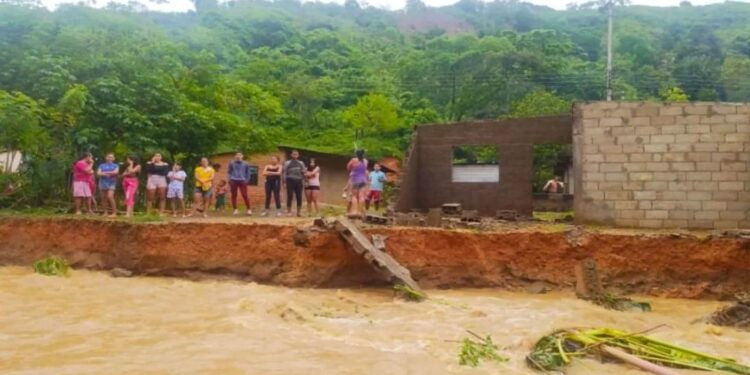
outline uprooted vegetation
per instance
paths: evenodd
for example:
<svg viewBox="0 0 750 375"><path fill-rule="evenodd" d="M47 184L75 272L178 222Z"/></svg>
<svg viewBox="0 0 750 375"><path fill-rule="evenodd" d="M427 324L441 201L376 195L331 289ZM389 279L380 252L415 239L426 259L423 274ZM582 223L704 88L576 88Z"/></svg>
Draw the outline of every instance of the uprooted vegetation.
<svg viewBox="0 0 750 375"><path fill-rule="evenodd" d="M477 367L481 361L506 362L510 359L497 353L497 347L493 342L491 336L482 337L470 331L467 332L475 338L464 338L461 342L461 349L459 355L459 365L464 366Z"/></svg>
<svg viewBox="0 0 750 375"><path fill-rule="evenodd" d="M638 365L639 360L645 361L652 365L683 369L714 371L746 375L750 374L750 367L738 363L733 360L716 357L667 343L636 333L629 333L609 328L585 329L574 328L554 332L541 338L535 345L532 351L527 357L527 364L534 369L547 372L554 371L561 371L576 358L590 357L603 358L608 357Z"/></svg>
<svg viewBox="0 0 750 375"><path fill-rule="evenodd" d="M70 268L69 263L65 259L55 256L52 256L35 261L33 265L34 271L37 273L49 276L69 276Z"/></svg>

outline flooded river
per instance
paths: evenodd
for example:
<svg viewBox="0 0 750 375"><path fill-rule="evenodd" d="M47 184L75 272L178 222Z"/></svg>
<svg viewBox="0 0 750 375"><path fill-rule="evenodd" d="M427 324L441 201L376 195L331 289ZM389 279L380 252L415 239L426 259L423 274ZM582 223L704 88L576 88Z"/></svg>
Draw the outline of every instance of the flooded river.
<svg viewBox="0 0 750 375"><path fill-rule="evenodd" d="M720 302L652 299L654 313L614 313L575 299L572 294L527 295L488 289L474 290L427 291L435 300L415 304L394 300L389 290L350 289L346 290L294 289L227 281L191 281L168 278L147 278L115 279L104 273L75 270L69 279L36 275L26 268L0 267L0 374L57 374L378 374L535 374L525 366L523 358L537 338L555 329L574 326L608 326L637 332L662 324L670 325L651 334L681 345L750 363L750 334L689 323L721 306ZM467 336L466 329L482 334L489 334L511 361L503 364L484 364L475 369L458 366L459 340ZM592 361L582 361L570 368L569 374L641 374L638 370Z"/></svg>

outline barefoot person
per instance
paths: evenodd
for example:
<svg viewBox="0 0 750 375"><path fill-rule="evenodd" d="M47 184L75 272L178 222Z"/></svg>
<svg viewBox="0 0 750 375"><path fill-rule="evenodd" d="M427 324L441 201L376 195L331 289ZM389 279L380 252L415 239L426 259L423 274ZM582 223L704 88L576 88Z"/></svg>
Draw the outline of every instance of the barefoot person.
<svg viewBox="0 0 750 375"><path fill-rule="evenodd" d="M166 208L166 200L167 176L171 168L168 164L162 161L162 155L159 153L155 153L150 161L146 165L145 167L147 175L146 196L146 211L150 213L152 206L158 198L159 204L159 214L163 215Z"/></svg>
<svg viewBox="0 0 750 375"><path fill-rule="evenodd" d="M225 207L225 201L227 190L227 184L226 180L220 180L217 182L215 182L215 188L214 195L215 199L214 204L214 211L223 211Z"/></svg>
<svg viewBox="0 0 750 375"><path fill-rule="evenodd" d="M93 159L92 154L87 152L83 154L81 158L77 161L75 163L73 167L73 195L75 202L75 215L81 215L81 207L85 205L88 213L93 214L91 201L92 195L91 183L90 181L93 174L93 167L92 169Z"/></svg>
<svg viewBox="0 0 750 375"><path fill-rule="evenodd" d="M293 199L296 198L297 208L296 215L301 217L303 182L306 168L304 163L299 158L299 153L297 150L293 150L290 155L292 159L285 161L282 171L282 182L286 185L287 203L287 213L290 217L292 214L291 208Z"/></svg>
<svg viewBox="0 0 750 375"><path fill-rule="evenodd" d="M317 215L319 211L318 201L320 193L320 168L312 157L305 173L306 184L305 189L305 195L307 203L307 210L308 216Z"/></svg>
<svg viewBox="0 0 750 375"><path fill-rule="evenodd" d="M280 200L281 183L282 167L279 163L279 158L276 156L272 156L271 163L265 166L263 171L263 175L265 178L265 209L261 216L267 216L270 209L270 206L272 195L275 202L276 212L276 216L281 216L281 198Z"/></svg>
<svg viewBox="0 0 750 375"><path fill-rule="evenodd" d="M369 180L370 186L369 191L367 195L367 199L365 203L366 209L369 210L371 202L375 202L374 203L375 210L379 210L380 204L382 197L382 193L384 188L384 184L386 180L386 176L381 170L381 164L375 163L372 171L369 175Z"/></svg>
<svg viewBox="0 0 750 375"><path fill-rule="evenodd" d="M213 180L215 175L215 171L211 166L207 158L203 157L200 162L200 164L194 171L195 182L194 197L194 207L193 216L196 211L202 213L203 217L208 217L208 209L210 205L213 191Z"/></svg>
<svg viewBox="0 0 750 375"><path fill-rule="evenodd" d="M356 156L349 161L347 168L350 174L351 190L351 206L348 215L352 217L357 217L364 214L363 209L365 199L368 185L368 161L365 157L365 151L360 149L355 152Z"/></svg>
<svg viewBox="0 0 750 375"><path fill-rule="evenodd" d="M103 215L107 216L110 209L111 211L110 217L115 217L117 214L117 210L115 198L115 193L117 181L117 177L119 173L119 166L114 162L115 158L113 153L108 153L105 158L105 163L100 164L97 171L99 178L98 186L100 191L103 213Z"/></svg>
<svg viewBox="0 0 750 375"><path fill-rule="evenodd" d="M172 169L168 175L169 183L167 189L167 199L171 201L173 217L177 217L178 213L178 205L181 212L182 210L182 217L186 217L186 213L184 201L184 182L187 176L187 174L183 171L180 162L174 162Z"/></svg>
<svg viewBox="0 0 750 375"><path fill-rule="evenodd" d="M141 166L138 158L134 156L129 156L126 160L125 169L123 173L122 183L125 196L126 217L132 217L139 183L138 178L141 171Z"/></svg>
<svg viewBox="0 0 750 375"><path fill-rule="evenodd" d="M248 197L247 189L250 178L250 167L248 163L243 160L244 156L241 152L236 152L235 156L233 161L229 163L228 170L229 182L231 194L231 201L234 215L237 215L239 212L237 204L237 196L238 190L241 195L247 211L246 215L253 215Z"/></svg>

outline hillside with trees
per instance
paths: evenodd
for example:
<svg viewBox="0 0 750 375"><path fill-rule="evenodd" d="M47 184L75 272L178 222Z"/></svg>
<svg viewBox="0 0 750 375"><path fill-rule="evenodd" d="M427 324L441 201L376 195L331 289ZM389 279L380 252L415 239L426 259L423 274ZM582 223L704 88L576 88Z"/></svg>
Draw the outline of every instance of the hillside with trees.
<svg viewBox="0 0 750 375"><path fill-rule="evenodd" d="M110 5L98 10L82 5L64 5L53 12L28 1L0 1L0 149L24 151L24 172L20 175L0 177L24 188L0 194L5 203L39 204L63 197L70 164L79 152L90 151L99 156L113 149L121 159L126 154L144 155L159 150L169 158L194 162L199 156L237 148L260 152L281 143L346 153L358 146L377 156L403 152L414 124L559 113L575 100L602 100L605 94L606 39L607 17L595 5L577 6L561 11L514 1L463 0L452 6L430 9L418 0L409 0L404 11L390 11L362 6L354 0L341 5L278 1L240 0L221 4L211 0L195 0L196 13L149 13L141 4ZM746 101L750 99L750 4L730 2L698 8L686 1L676 8L629 6L615 8L613 91L615 100L703 100Z"/></svg>

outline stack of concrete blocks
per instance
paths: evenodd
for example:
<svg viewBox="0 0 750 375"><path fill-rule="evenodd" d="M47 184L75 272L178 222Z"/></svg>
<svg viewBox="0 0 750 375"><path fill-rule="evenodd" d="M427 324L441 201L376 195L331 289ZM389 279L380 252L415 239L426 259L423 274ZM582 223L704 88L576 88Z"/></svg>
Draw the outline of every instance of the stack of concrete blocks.
<svg viewBox="0 0 750 375"><path fill-rule="evenodd" d="M750 228L750 105L731 103L706 103L595 102L575 104L573 138L577 188L574 205L577 221L639 228L686 228L705 229Z"/></svg>

